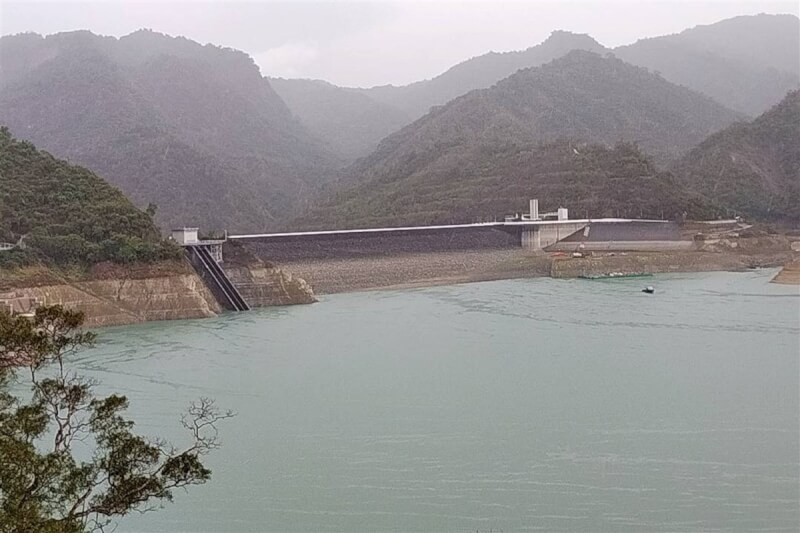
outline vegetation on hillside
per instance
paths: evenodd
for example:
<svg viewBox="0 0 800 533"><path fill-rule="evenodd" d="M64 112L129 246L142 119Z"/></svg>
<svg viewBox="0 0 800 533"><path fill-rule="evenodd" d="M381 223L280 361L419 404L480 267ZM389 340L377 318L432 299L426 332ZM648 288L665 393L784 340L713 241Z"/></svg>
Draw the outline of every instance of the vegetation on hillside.
<svg viewBox="0 0 800 533"><path fill-rule="evenodd" d="M323 228L334 227L338 228L441 223L461 223L502 219L504 214L527 212L529 198L539 198L543 212L567 206L573 218L614 216L676 219L714 216L718 211L699 195L689 193L668 173L658 171L650 160L634 145L625 143L609 148L598 145L562 140L541 145L485 145L466 155L450 157L436 165L398 180L376 179L343 191L321 204L299 223L307 227Z"/></svg>
<svg viewBox="0 0 800 533"><path fill-rule="evenodd" d="M454 155L470 154L483 146L530 145L565 137L612 145L621 141L636 142L659 161L672 159L741 117L704 96L673 84L641 68L629 65L617 59L582 51L574 51L561 58L540 67L520 71L488 89L471 92L439 108L382 141L377 150L350 170L351 175L382 179L400 179L415 173L424 173L427 167L447 165Z"/></svg>
<svg viewBox="0 0 800 533"><path fill-rule="evenodd" d="M26 249L0 253L0 266L18 266L40 260L62 266L80 266L106 261L122 263L155 261L180 257L180 249L162 238L152 219L154 206L147 212L136 209L121 192L87 169L69 164L37 149L31 143L14 139L6 127L0 129L0 242L15 243L22 238Z"/></svg>
<svg viewBox="0 0 800 533"><path fill-rule="evenodd" d="M45 38L32 34L0 37L0 61L4 66L0 104L0 121L16 134L57 156L91 168L125 192L138 205L159 204L158 221L165 226L198 225L208 229L240 229L263 230L269 222L296 212L324 179L335 174L338 162L291 114L250 57L240 52L146 31L140 31L119 39L99 36L86 32L59 33Z"/></svg>
<svg viewBox="0 0 800 533"><path fill-rule="evenodd" d="M791 92L776 106L751 122L736 124L711 136L689 153L675 165L674 172L686 186L735 212L761 219L785 219L800 220L800 91Z"/></svg>

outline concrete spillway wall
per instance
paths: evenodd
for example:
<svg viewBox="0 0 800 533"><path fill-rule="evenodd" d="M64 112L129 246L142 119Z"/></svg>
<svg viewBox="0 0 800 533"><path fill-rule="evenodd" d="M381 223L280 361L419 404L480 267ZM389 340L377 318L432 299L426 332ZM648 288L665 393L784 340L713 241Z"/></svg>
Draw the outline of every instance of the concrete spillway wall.
<svg viewBox="0 0 800 533"><path fill-rule="evenodd" d="M565 238L581 230L586 226L586 222L577 222L561 223L527 227L523 227L518 230L521 232L520 243L524 249L533 250L541 250L556 243Z"/></svg>
<svg viewBox="0 0 800 533"><path fill-rule="evenodd" d="M251 238L246 241L248 249L259 256L279 265L298 261L363 258L368 257L390 257L416 253L482 250L494 250L520 248L519 234L508 233L496 228L486 227L473 227L475 228L439 229L409 232L392 232L349 234L292 236L260 240Z"/></svg>

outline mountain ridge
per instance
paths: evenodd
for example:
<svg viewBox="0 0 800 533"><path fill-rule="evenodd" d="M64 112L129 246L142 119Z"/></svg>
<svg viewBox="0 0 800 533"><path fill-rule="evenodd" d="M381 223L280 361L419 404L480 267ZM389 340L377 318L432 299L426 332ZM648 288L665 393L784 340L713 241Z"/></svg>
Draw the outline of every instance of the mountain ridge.
<svg viewBox="0 0 800 533"><path fill-rule="evenodd" d="M281 95L298 118L320 137L324 139L347 160L366 155L390 129L409 124L429 111L475 89L488 88L521 69L539 66L576 49L614 55L629 63L646 68L672 82L702 93L731 109L750 116L756 116L775 104L789 91L800 87L800 57L800 19L793 15L757 15L737 17L688 29L675 34L644 39L612 49L604 46L588 35L556 30L543 42L523 50L498 53L491 52L462 61L436 76L405 85L383 85L367 88L338 87L321 81L287 80ZM381 123L380 111L363 120L358 112L336 113L336 109L325 109L320 102L342 97L348 92L355 92L368 97L364 104L364 110L382 106L391 119ZM337 147L341 144L340 130L359 133L359 142L343 151ZM325 97L315 96L312 84L326 83ZM319 109L328 121L320 128L320 116L309 116L308 109ZM290 94L288 84L296 84L296 94ZM755 50L748 56L742 50Z"/></svg>
<svg viewBox="0 0 800 533"><path fill-rule="evenodd" d="M308 220L345 224L351 214L354 221L379 221L383 209L401 223L464 221L469 201L480 203L483 197L498 196L481 183L492 183L503 190L502 175L512 176L522 198L537 196L545 202L550 200L538 192L536 186L546 184L570 205L582 207L590 212L602 211L605 204L615 204L615 209L631 211L623 196L584 202L580 191L587 191L585 182L569 195L550 179L560 172L567 176L592 174L592 170L564 158L564 152L579 157L586 147L604 164L597 172L609 179L605 171L618 165L626 169L626 157L642 162L640 166L648 176L663 176L651 183L674 184L674 178L659 173L648 157L637 148L615 149L637 143L664 163L678 156L715 131L743 118L707 97L671 83L645 69L629 65L616 58L583 51L574 51L541 67L521 70L488 89L475 90L434 109L418 120L383 140L372 154L355 162L345 173L355 177L342 185L342 191L310 212ZM554 173L542 170L542 180L537 180L538 164L563 167ZM530 189L527 193L519 189L528 173ZM699 199L691 210L709 212ZM688 192L683 200L669 202L689 208ZM448 190L458 199L448 208ZM520 198L503 196L509 207ZM616 162L606 154L615 154L624 161ZM642 188L648 181L640 181L635 187ZM677 188L674 197L685 193ZM513 162L503 162L504 155Z"/></svg>
<svg viewBox="0 0 800 533"><path fill-rule="evenodd" d="M59 156L92 168L125 191L137 204L158 203L160 223L171 225L201 225L208 228L261 229L277 219L294 214L341 163L293 117L290 111L264 78L251 58L243 53L144 30L119 39L78 32L42 36L0 37L0 62L15 56L5 69L10 71L0 91L0 121L19 136L32 141ZM184 189L192 183L195 190Z"/></svg>

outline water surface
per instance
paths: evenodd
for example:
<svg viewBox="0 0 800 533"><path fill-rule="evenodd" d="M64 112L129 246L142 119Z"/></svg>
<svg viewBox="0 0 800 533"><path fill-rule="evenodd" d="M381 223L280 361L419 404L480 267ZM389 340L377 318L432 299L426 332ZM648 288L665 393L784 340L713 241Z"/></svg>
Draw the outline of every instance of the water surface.
<svg viewBox="0 0 800 533"><path fill-rule="evenodd" d="M117 532L408 531L797 531L800 526L800 296L796 287L769 284L771 271L657 276L649 280L518 280L400 291L332 295L312 306L266 309L207 320L159 323L101 330L100 346L79 356L78 369L102 381L104 388L128 394L139 431L182 441L177 416L192 399L208 395L239 415L222 426L224 447L208 459L214 472L211 483L176 495L176 502L162 511L122 520ZM643 283L655 285L656 295L641 294Z"/></svg>

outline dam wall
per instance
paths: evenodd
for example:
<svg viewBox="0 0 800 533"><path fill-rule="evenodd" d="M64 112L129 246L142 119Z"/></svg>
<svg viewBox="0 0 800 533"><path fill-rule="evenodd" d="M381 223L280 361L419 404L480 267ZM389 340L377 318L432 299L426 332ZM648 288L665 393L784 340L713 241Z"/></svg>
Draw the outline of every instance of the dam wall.
<svg viewBox="0 0 800 533"><path fill-rule="evenodd" d="M506 250L520 247L519 235L491 227L475 227L471 228L445 229L440 228L410 232L398 231L370 233L304 235L290 235L278 238L273 237L262 241L249 238L246 242L247 249L261 258L280 265L317 260L351 259L371 257L390 257L437 252L455 252L497 250Z"/></svg>

